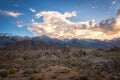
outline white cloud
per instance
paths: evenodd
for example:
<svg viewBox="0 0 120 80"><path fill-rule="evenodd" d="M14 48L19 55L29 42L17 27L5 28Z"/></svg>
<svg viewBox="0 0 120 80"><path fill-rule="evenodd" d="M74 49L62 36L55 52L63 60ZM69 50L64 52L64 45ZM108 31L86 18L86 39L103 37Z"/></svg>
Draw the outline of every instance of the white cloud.
<svg viewBox="0 0 120 80"><path fill-rule="evenodd" d="M120 36L120 27L119 29L120 24L119 19L120 21L120 17L116 16L115 18L111 19L107 19L103 21L102 21L98 24L96 24L95 20L92 20L84 22L73 22L67 19L67 18L76 16L76 12L74 11L70 13L71 12L66 12L62 14L62 13L55 11L42 11L44 12L40 12L36 14L36 18L44 17L43 18L43 22L36 22L36 21L32 19L32 23L28 28L28 30L32 32L34 35L39 36L45 35L53 38L65 39L78 38L84 38L99 39L103 40L104 39L110 39L115 38ZM118 16L119 14L119 9L117 14Z"/></svg>
<svg viewBox="0 0 120 80"><path fill-rule="evenodd" d="M29 8L30 11L34 13L36 13L36 10L35 10L31 8Z"/></svg>
<svg viewBox="0 0 120 80"><path fill-rule="evenodd" d="M116 1L113 1L112 4L116 4Z"/></svg>
<svg viewBox="0 0 120 80"><path fill-rule="evenodd" d="M71 12L73 13L66 12L62 15L65 17L71 17L76 16L76 11Z"/></svg>
<svg viewBox="0 0 120 80"><path fill-rule="evenodd" d="M12 11L8 11L0 10L0 14L3 15L12 16L10 17L15 17L15 18L21 15L23 15L23 13L14 12Z"/></svg>
<svg viewBox="0 0 120 80"><path fill-rule="evenodd" d="M36 20L33 19L30 21L34 22Z"/></svg>
<svg viewBox="0 0 120 80"><path fill-rule="evenodd" d="M23 27L24 26L23 22L18 22L18 20L15 24L19 27Z"/></svg>

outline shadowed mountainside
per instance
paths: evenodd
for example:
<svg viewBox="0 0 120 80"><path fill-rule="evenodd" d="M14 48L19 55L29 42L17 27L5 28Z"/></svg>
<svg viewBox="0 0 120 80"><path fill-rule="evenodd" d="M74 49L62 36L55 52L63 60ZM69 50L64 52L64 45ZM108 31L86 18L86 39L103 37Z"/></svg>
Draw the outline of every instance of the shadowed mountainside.
<svg viewBox="0 0 120 80"><path fill-rule="evenodd" d="M120 45L120 39L118 39L120 38L106 41L103 41L95 39L67 39L61 40L53 38L50 38L46 36L34 37L30 37L24 36L26 37L18 36L12 36L4 35L0 35L0 47L4 47L10 45L19 41L31 40L35 42L35 40L37 44L38 43L40 42L51 45L55 44L53 45L66 46L71 46L82 47L95 48L99 48L106 47L104 48L108 47L109 48L117 46L118 48Z"/></svg>
<svg viewBox="0 0 120 80"><path fill-rule="evenodd" d="M11 44L5 47L3 47L0 49L7 50L38 50L43 49L41 50L50 49L56 49L60 47L54 44L52 44L50 45L45 43L41 41L25 40L22 41L19 41Z"/></svg>

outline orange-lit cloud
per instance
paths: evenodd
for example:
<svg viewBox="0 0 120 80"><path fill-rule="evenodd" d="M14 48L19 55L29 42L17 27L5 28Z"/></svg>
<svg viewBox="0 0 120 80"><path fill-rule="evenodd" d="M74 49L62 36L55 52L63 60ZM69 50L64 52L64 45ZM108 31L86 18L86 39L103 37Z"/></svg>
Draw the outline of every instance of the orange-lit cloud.
<svg viewBox="0 0 120 80"><path fill-rule="evenodd" d="M98 24L96 24L95 20L91 20L86 22L73 22L67 19L68 17L72 17L77 16L75 11L71 12L72 13L67 12L63 13L63 14L56 11L52 11L42 12L36 14L36 18L44 17L43 18L43 22L37 22L33 20L32 21L32 25L29 27L28 28L34 35L39 36L46 35L53 38L65 39L78 38L80 39L81 38L99 39L103 40L106 39L118 38L120 35L120 11L119 9L117 15L113 18L104 20L102 21Z"/></svg>
<svg viewBox="0 0 120 80"><path fill-rule="evenodd" d="M120 32L120 10L118 9L116 16L114 18L103 20L99 23L99 27L98 25L96 29L96 26L95 29L102 32L108 36L113 36L117 35L120 36L118 35Z"/></svg>

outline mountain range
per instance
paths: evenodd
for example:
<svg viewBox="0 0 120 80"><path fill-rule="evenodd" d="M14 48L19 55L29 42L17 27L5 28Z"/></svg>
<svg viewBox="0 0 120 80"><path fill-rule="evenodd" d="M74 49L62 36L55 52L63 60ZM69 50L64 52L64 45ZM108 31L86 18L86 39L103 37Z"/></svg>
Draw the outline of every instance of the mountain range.
<svg viewBox="0 0 120 80"><path fill-rule="evenodd" d="M61 45L61 47L66 46L70 46L81 47L100 48L107 47L105 48L118 47L120 46L120 40L119 38L110 40L103 41L95 39L74 39L76 38L72 39L66 39L62 40L54 38L51 38L47 36L42 35L44 36L35 37L31 37L25 36L26 37L18 36L12 36L4 34L0 34L0 48L9 49L22 49L20 50L28 49L40 49L45 48L43 49L54 48L59 48Z"/></svg>

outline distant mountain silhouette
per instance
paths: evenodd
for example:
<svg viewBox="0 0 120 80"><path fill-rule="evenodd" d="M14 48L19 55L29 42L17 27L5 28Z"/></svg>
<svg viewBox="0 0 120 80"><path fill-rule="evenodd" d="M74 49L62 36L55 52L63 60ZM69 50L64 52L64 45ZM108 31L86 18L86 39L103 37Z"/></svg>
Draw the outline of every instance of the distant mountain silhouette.
<svg viewBox="0 0 120 80"><path fill-rule="evenodd" d="M59 46L52 44L50 45L45 43L41 41L25 40L21 41L20 41L13 43L12 44L5 47L0 48L2 49L13 50L34 50L47 49L54 49L59 48Z"/></svg>

